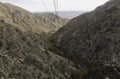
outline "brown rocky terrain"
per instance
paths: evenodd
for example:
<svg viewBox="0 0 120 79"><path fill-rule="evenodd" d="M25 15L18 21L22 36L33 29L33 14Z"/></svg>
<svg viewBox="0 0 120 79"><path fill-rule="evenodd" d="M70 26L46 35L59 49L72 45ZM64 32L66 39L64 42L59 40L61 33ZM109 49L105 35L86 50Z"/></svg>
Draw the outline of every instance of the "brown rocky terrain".
<svg viewBox="0 0 120 79"><path fill-rule="evenodd" d="M2 21L0 21L0 79L66 79L70 78L71 72L75 69L74 67L74 63L69 60L58 55L53 52L49 51L48 48L48 41L46 40L45 33L43 34L39 34L32 32L24 32L20 30L12 25L9 24Z"/></svg>

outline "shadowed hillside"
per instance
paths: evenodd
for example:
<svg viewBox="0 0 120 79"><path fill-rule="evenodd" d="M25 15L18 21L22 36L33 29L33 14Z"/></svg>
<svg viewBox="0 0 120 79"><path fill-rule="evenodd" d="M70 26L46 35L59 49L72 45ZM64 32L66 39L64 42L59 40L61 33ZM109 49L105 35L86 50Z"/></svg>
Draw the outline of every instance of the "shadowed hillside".
<svg viewBox="0 0 120 79"><path fill-rule="evenodd" d="M83 14L73 19L67 24L56 32L53 36L53 38L51 41L53 42L55 47L56 47L63 52L59 53L61 55L75 62L78 66L78 70L72 73L72 79L120 79L120 0L111 0L109 1L103 5L98 7L93 11L88 13Z"/></svg>
<svg viewBox="0 0 120 79"><path fill-rule="evenodd" d="M64 52L64 56L71 59L77 63L82 64L80 63L85 64L85 61L90 62L94 62L98 63L107 64L111 65L111 63L115 63L114 64L119 66L120 61L119 56L120 58L120 49L119 51L120 43L120 5L120 0L111 0L105 4L101 6L100 6L93 11L88 13L83 14L73 19L56 33L56 37L54 37L54 40L57 40L56 45L58 48ZM85 60L84 62L82 61Z"/></svg>

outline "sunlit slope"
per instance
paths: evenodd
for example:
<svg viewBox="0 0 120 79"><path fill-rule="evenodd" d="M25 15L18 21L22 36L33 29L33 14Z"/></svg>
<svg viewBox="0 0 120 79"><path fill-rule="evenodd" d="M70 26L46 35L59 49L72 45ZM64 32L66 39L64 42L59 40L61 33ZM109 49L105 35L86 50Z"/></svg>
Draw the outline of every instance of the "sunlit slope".
<svg viewBox="0 0 120 79"><path fill-rule="evenodd" d="M63 19L55 15L50 13L50 15L48 12L47 16L42 14L35 14L31 13L28 11L14 5L7 3L0 3L0 19L3 19L7 22L14 25L15 26L20 29L24 31L30 31L39 33L43 32L47 32L47 33L52 31L56 31L56 30L67 22L67 21L64 20L66 19ZM51 20L52 19L47 17L51 17L54 18L55 21Z"/></svg>

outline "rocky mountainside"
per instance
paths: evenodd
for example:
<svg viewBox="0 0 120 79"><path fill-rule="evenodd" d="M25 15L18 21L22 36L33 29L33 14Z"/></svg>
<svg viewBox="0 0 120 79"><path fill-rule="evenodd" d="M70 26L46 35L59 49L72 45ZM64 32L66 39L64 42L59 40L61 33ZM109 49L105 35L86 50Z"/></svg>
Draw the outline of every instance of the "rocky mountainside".
<svg viewBox="0 0 120 79"><path fill-rule="evenodd" d="M48 12L47 16L42 14L37 14L31 13L21 8L11 4L7 3L0 3L0 12L1 10L0 15L0 19L2 19L11 24L24 31L32 31L38 33L43 32L47 32L47 33L52 31L56 31L57 29L61 27L61 25L63 25L69 21L67 19L63 19L55 15L50 13L50 15ZM48 16L51 17L55 17L53 18L56 19L56 22L54 22L50 19L52 18L48 18Z"/></svg>
<svg viewBox="0 0 120 79"><path fill-rule="evenodd" d="M50 33L52 30L52 32L56 30L60 27L65 24L66 20L67 19L63 19L53 14L48 14L50 13L44 14L34 14L27 11L23 9L13 5L6 3L0 3L0 79L70 79L72 71L76 69L73 62L63 57L56 54L54 54L58 52L53 52L49 50L49 47L53 48L51 47L48 38L50 37Z"/></svg>
<svg viewBox="0 0 120 79"><path fill-rule="evenodd" d="M120 0L110 0L110 1L101 6L97 7L94 11L87 13L81 15L73 19L67 24L57 32L53 35L55 36L53 40L56 42L55 46L56 46L61 50L64 52L64 56L72 60L77 63L81 64L86 64L86 62L103 64L105 65L109 65L113 64L119 66L120 66Z"/></svg>
<svg viewBox="0 0 120 79"><path fill-rule="evenodd" d="M55 53L48 50L48 42L45 36L46 36L44 32L43 34L39 34L32 32L24 32L20 30L16 27L12 25L2 21L0 21L0 79L66 79L70 78L71 72L75 69L74 67L74 63L67 59L55 54Z"/></svg>
<svg viewBox="0 0 120 79"><path fill-rule="evenodd" d="M101 6L100 6L93 11L88 13L83 14L73 19L67 24L63 27L58 30L54 35L53 33L53 38L51 38L51 32L53 32L66 23L69 20L63 19L53 14L49 13L31 13L23 9L8 3L0 3L0 59L0 79L120 79L120 48L119 50L120 44L120 0L110 0L110 1Z"/></svg>

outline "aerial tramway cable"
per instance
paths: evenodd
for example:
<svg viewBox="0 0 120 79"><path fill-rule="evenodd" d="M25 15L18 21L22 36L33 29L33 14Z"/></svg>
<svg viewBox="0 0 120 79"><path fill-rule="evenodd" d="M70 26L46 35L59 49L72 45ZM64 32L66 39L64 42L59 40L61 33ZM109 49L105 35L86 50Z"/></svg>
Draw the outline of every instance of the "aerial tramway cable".
<svg viewBox="0 0 120 79"><path fill-rule="evenodd" d="M53 0L53 1L55 12L56 16L58 13L57 14L58 11L58 0ZM48 11L45 3L44 0L41 0L43 5L45 9L45 11Z"/></svg>
<svg viewBox="0 0 120 79"><path fill-rule="evenodd" d="M57 15L58 7L58 0L53 0L55 11L56 16Z"/></svg>
<svg viewBox="0 0 120 79"><path fill-rule="evenodd" d="M44 7L46 12L48 11L45 3L44 0L42 0L42 3Z"/></svg>
<svg viewBox="0 0 120 79"><path fill-rule="evenodd" d="M55 12L56 14L56 0L53 0L53 1Z"/></svg>
<svg viewBox="0 0 120 79"><path fill-rule="evenodd" d="M56 0L56 11L58 11L58 0Z"/></svg>

